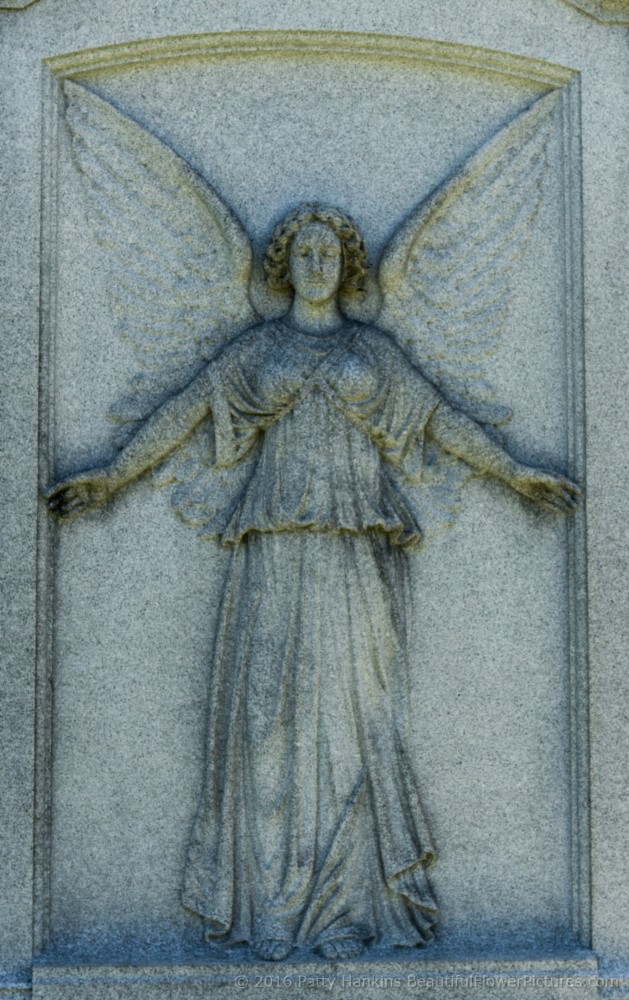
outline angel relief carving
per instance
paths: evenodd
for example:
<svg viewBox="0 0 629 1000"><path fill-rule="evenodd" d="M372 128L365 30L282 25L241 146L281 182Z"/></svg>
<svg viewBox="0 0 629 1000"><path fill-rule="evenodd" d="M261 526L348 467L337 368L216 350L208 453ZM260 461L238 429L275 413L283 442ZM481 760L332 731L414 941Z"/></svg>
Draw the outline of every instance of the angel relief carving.
<svg viewBox="0 0 629 1000"><path fill-rule="evenodd" d="M48 489L49 510L66 520L96 508L150 469L159 484L172 484L172 504L183 520L232 550L216 632L209 699L205 785L190 839L182 897L184 906L203 918L206 938L224 943L248 943L262 959L284 959L297 947L317 950L330 960L358 955L367 944L420 946L430 939L438 914L425 871L435 854L410 767L402 709L409 604L408 553L454 517L461 487L470 470L492 475L545 509L560 513L574 510L579 488L563 476L517 463L485 430L509 418L482 377L482 359L498 342L508 313L510 268L523 249L538 207L555 98L543 96L497 133L415 210L385 250L379 268L380 312L371 323L349 319L365 303L368 274L365 247L355 222L337 209L308 203L292 210L274 231L263 262L269 286L293 294L281 320L260 321L249 300L252 254L248 236L214 190L171 149L87 89L68 81L65 89L74 160L82 176L98 238L111 255L111 290L121 332L136 345L140 370L113 414L121 429L121 449L110 465L78 473Z"/></svg>

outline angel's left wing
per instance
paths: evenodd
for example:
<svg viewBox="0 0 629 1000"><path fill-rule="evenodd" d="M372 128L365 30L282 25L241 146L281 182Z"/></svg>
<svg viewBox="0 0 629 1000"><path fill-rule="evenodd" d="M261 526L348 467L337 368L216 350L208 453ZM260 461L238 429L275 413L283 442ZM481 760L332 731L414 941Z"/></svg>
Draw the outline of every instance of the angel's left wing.
<svg viewBox="0 0 629 1000"><path fill-rule="evenodd" d="M542 200L542 184L546 168L546 154L558 98L551 94L541 97L501 129L421 203L402 226L383 253L379 269L382 303L377 325L391 334L409 357L452 404L482 424L498 426L510 419L511 411L495 402L495 393L485 376L483 360L497 348L507 324L511 294L510 279L515 261L523 254ZM458 490L469 469L453 459L436 453L428 456L424 490L414 490L418 501L428 501L441 510L444 523L450 520L458 502Z"/></svg>
<svg viewBox="0 0 629 1000"><path fill-rule="evenodd" d="M553 94L542 97L502 128L415 210L384 251L378 272L383 299L378 325L392 334L410 357L447 398L481 422L500 423L509 417L508 411L493 407L494 392L485 380L482 364L484 358L497 347L506 324L510 299L509 280L514 264L525 250L542 198L542 183L546 167L546 153L557 97Z"/></svg>

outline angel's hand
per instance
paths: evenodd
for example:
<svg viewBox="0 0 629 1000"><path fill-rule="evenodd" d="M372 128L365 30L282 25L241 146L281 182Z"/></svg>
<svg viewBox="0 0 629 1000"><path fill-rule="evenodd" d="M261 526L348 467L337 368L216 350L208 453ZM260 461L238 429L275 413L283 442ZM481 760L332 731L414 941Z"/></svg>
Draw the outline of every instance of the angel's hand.
<svg viewBox="0 0 629 1000"><path fill-rule="evenodd" d="M538 506L555 513L569 513L574 511L578 503L581 491L577 485L565 477L554 473L545 472L525 465L518 465L509 484L518 492L535 502Z"/></svg>
<svg viewBox="0 0 629 1000"><path fill-rule="evenodd" d="M106 468L97 468L79 473L53 485L43 494L49 511L58 517L65 520L79 516L106 503L117 489L113 474Z"/></svg>

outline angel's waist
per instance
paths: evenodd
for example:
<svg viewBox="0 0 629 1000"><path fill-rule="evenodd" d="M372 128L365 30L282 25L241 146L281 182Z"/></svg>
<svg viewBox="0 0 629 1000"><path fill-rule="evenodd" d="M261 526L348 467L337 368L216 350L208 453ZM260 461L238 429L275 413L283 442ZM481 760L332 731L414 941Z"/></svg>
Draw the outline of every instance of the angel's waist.
<svg viewBox="0 0 629 1000"><path fill-rule="evenodd" d="M330 475L317 477L305 476L297 481L275 478L271 481L255 473L220 533L220 539L225 544L236 544L242 541L252 532L271 532L307 530L360 533L379 531L387 534L393 544L405 547L417 544L421 538L421 531L412 511L401 494L392 487L384 476L379 476L377 482L369 481L357 486L355 474L351 484L334 476L331 469Z"/></svg>

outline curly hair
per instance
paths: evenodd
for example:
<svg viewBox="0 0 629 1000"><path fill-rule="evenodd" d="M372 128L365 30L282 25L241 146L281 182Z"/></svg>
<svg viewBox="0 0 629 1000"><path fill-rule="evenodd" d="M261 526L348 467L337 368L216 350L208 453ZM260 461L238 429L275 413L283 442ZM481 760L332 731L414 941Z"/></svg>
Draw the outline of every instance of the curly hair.
<svg viewBox="0 0 629 1000"><path fill-rule="evenodd" d="M328 225L340 240L342 249L342 268L340 292L346 294L364 291L367 268L367 256L362 236L354 221L348 216L333 208L322 206L316 203L305 203L290 212L285 217L274 229L264 259L264 268L269 286L275 291L285 291L292 288L289 266L289 258L292 241L297 234L307 223L317 221Z"/></svg>

